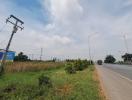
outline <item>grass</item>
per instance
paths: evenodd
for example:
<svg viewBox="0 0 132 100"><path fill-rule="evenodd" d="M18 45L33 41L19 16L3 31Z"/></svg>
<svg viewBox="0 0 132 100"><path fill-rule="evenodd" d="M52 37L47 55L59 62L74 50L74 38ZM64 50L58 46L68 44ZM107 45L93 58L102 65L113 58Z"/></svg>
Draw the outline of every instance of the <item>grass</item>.
<svg viewBox="0 0 132 100"><path fill-rule="evenodd" d="M5 72L24 72L35 71L39 71L43 70L56 68L64 66L64 62L15 62L13 63L7 63L5 68Z"/></svg>
<svg viewBox="0 0 132 100"><path fill-rule="evenodd" d="M79 71L75 74L67 74L62 66L61 68L55 69L51 69L43 71L31 72L23 72L7 73L3 76L0 79L0 100L41 100L102 100L102 99L99 92L99 88L98 86L99 82L93 78L94 74L94 70L93 67L85 69L84 71ZM46 88L39 88L38 85L38 78L42 73L51 78L53 85L53 87L48 89Z"/></svg>

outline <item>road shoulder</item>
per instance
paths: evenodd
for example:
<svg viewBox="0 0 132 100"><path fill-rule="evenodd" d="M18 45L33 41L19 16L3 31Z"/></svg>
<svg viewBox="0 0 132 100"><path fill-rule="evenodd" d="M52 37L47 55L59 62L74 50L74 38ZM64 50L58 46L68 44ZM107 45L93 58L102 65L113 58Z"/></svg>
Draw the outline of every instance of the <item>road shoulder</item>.
<svg viewBox="0 0 132 100"><path fill-rule="evenodd" d="M100 94L103 100L109 100L107 95L106 92L102 79L99 74L98 70L95 66L95 75L96 79L99 83L99 88Z"/></svg>
<svg viewBox="0 0 132 100"><path fill-rule="evenodd" d="M96 69L97 68L100 80L101 83L106 95L106 98L109 100L131 100L132 96L131 94L132 92L132 82L129 81L123 78L117 73L107 68L100 66L96 65Z"/></svg>

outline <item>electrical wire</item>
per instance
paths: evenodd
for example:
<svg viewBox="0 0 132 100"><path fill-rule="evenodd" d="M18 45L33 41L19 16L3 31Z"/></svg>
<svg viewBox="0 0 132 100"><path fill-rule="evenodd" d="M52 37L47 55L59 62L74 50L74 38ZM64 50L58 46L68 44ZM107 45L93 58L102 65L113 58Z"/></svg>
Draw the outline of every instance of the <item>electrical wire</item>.
<svg viewBox="0 0 132 100"><path fill-rule="evenodd" d="M3 32L4 28L5 30L6 25L5 23L0 29L0 33ZM1 41L0 40L0 45L1 45L7 40L5 39Z"/></svg>
<svg viewBox="0 0 132 100"><path fill-rule="evenodd" d="M0 33L1 32L5 29L6 25L5 23L0 29Z"/></svg>

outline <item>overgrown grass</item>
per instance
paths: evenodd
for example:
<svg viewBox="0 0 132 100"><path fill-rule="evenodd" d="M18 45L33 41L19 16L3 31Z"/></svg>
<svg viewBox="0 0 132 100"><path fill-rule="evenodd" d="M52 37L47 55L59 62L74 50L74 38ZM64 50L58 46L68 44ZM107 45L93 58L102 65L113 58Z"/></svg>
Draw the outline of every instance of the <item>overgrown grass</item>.
<svg viewBox="0 0 132 100"><path fill-rule="evenodd" d="M2 99L5 100L28 100L101 100L101 98L99 94L98 81L94 80L93 76L94 72L94 67L89 67L83 71L79 71L75 74L67 74L64 69L65 68L54 69L42 71L34 72L27 72L11 73L7 73L3 76L0 79L0 100ZM48 89L46 88L39 88L38 83L38 78L42 73L45 75L50 77L52 81L53 87Z"/></svg>
<svg viewBox="0 0 132 100"><path fill-rule="evenodd" d="M4 68L5 72L24 72L35 71L39 71L43 70L56 68L63 67L65 63L63 62L15 62L11 63L7 63L5 69Z"/></svg>

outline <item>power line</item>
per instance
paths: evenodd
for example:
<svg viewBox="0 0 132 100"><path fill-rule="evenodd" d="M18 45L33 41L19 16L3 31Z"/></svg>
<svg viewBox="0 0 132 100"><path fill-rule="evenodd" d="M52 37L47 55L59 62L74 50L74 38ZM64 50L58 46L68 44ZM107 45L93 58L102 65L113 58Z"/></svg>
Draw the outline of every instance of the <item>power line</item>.
<svg viewBox="0 0 132 100"><path fill-rule="evenodd" d="M43 48L41 48L40 58L40 62L42 60L43 52Z"/></svg>
<svg viewBox="0 0 132 100"><path fill-rule="evenodd" d="M6 39L0 42L0 43L1 48L2 46L1 45L3 45L3 44L6 40Z"/></svg>
<svg viewBox="0 0 132 100"><path fill-rule="evenodd" d="M4 41L5 42L6 38L5 40L2 40L0 43L1 45Z"/></svg>
<svg viewBox="0 0 132 100"><path fill-rule="evenodd" d="M7 18L6 23L8 23L8 22L13 25L13 30L10 38L8 43L6 47L6 51L5 49L2 60L0 67L0 72L3 72L5 62L7 53L9 49L10 45L14 35L18 30L20 28L22 31L23 29L23 27L19 26L18 23L22 25L23 24L25 23L16 17L12 15L11 14L9 18ZM14 19L15 22L10 21L11 18Z"/></svg>
<svg viewBox="0 0 132 100"><path fill-rule="evenodd" d="M6 24L2 26L0 30L1 33L4 29L5 29L6 25Z"/></svg>

